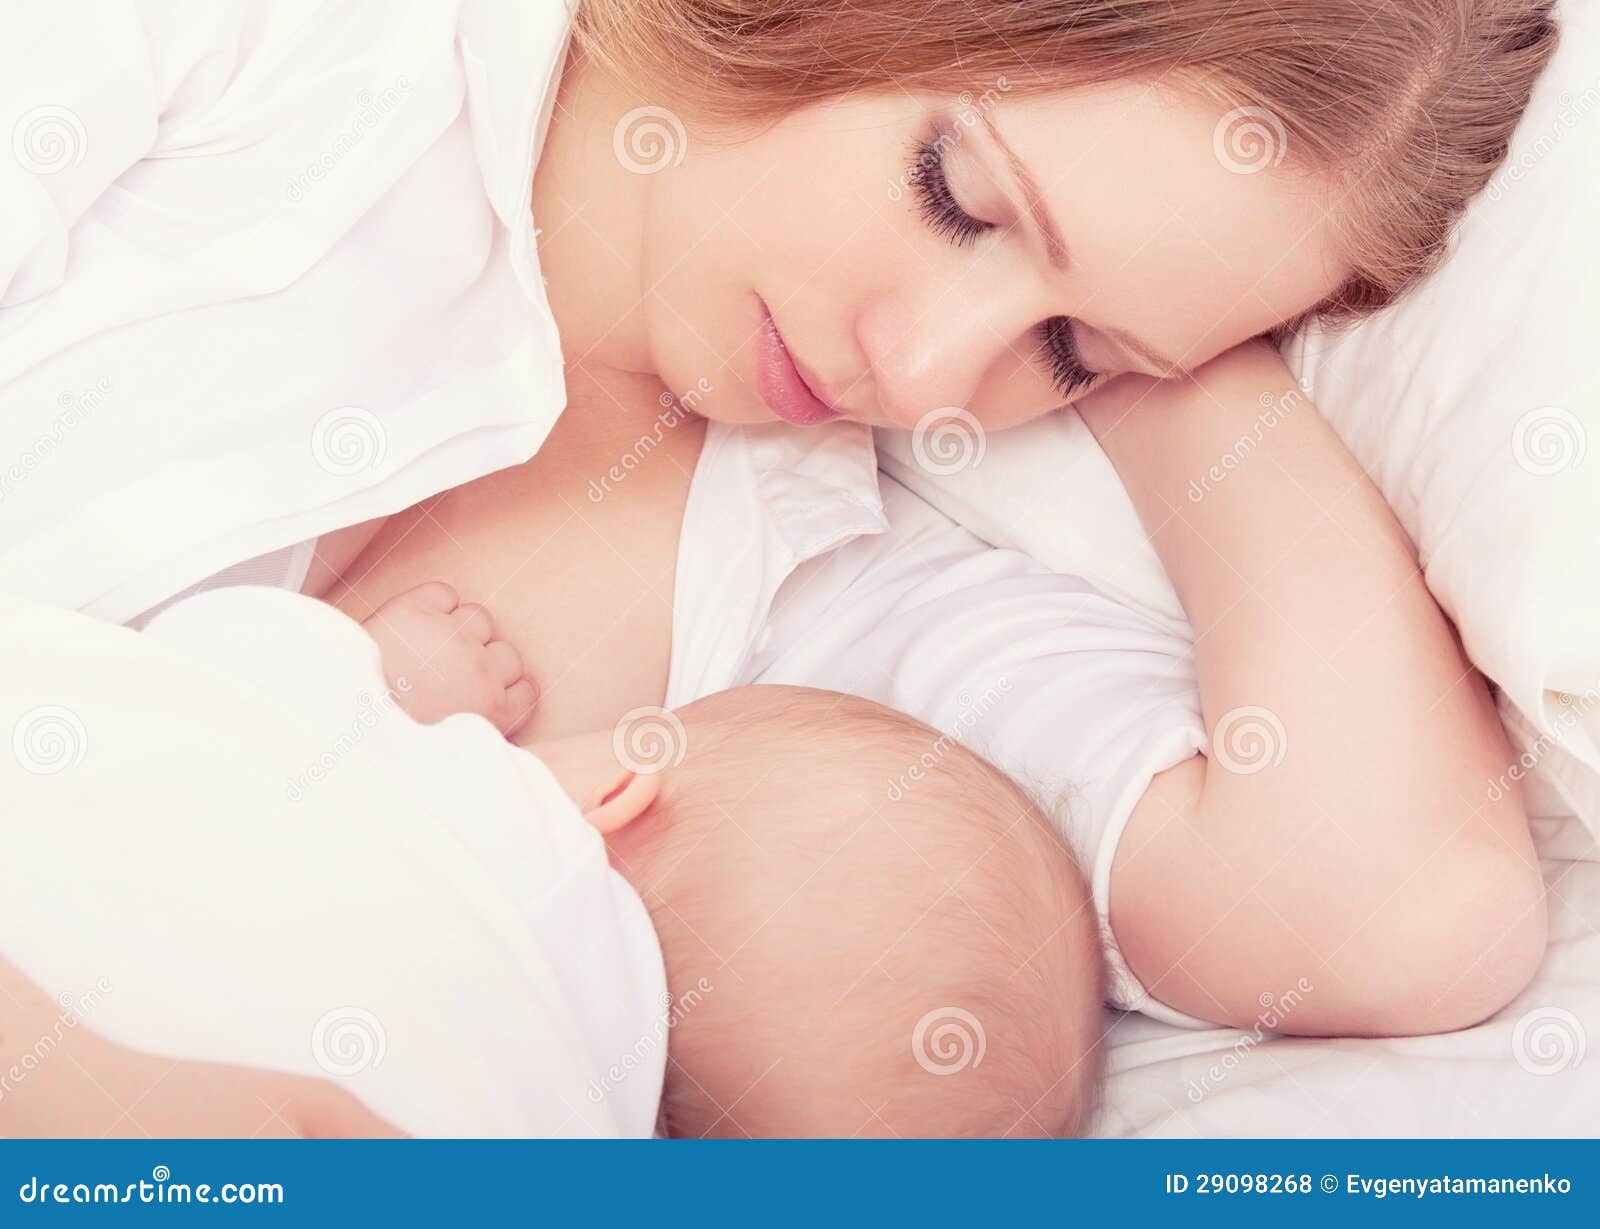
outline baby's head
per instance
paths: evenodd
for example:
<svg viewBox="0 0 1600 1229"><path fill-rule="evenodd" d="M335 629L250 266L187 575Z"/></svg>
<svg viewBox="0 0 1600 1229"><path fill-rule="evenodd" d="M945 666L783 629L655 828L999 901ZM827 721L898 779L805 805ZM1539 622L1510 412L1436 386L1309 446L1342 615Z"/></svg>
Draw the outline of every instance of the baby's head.
<svg viewBox="0 0 1600 1229"><path fill-rule="evenodd" d="M1100 950L1092 906L1079 871L1052 827L1019 789L984 760L911 718L856 698L798 688L754 687L720 693L602 741L629 768L666 763L659 773L618 776L579 803L600 810L613 862L641 894L659 934L674 1000L662 1124L673 1135L1060 1135L1085 1126L1099 1074ZM548 761L561 779L595 781L595 739L557 743Z"/></svg>

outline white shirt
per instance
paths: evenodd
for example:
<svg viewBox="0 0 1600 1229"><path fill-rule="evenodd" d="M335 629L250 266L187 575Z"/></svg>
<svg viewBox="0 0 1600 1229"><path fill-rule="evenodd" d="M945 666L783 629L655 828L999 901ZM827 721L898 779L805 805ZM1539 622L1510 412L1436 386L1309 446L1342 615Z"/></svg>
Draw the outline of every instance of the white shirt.
<svg viewBox="0 0 1600 1229"><path fill-rule="evenodd" d="M785 426L734 428L712 423L691 487L678 557L669 707L731 686L754 683L800 684L857 694L918 717L992 761L1026 789L1062 831L1092 888L1108 958L1110 1002L1175 1023L1200 1023L1150 997L1122 959L1109 925L1110 872L1120 836L1152 777L1206 748L1190 637L1161 620L1113 600L1078 578L1053 573L1024 554L990 547L879 470L872 437L864 426L837 424L800 431ZM891 802L914 796L909 782L885 783Z"/></svg>
<svg viewBox="0 0 1600 1229"><path fill-rule="evenodd" d="M338 1079L379 1115L418 1135L649 1136L654 1128L665 1069L668 1023L664 964L646 909L630 885L610 867L602 841L541 763L474 715L418 726L387 693L376 646L361 628L323 603L279 590L232 587L173 605L140 632L0 595L0 730L11 742L0 761L8 856L0 860L0 924L7 957L94 1031L146 1051Z"/></svg>
<svg viewBox="0 0 1600 1229"><path fill-rule="evenodd" d="M278 553L244 577L296 586L317 535L384 513L533 455L565 403L558 337L539 273L528 193L565 53L569 19L563 0L213 0L189 4L57 0L9 7L0 52L0 515L0 587L122 622L224 568Z"/></svg>

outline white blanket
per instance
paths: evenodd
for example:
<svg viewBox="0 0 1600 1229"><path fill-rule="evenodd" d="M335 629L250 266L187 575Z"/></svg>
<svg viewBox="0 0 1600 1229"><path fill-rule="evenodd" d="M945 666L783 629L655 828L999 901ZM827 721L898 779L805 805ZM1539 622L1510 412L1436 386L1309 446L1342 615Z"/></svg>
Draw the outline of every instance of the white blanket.
<svg viewBox="0 0 1600 1229"><path fill-rule="evenodd" d="M0 798L5 798L6 856L0 859L0 943L8 959L61 1003L71 1022L144 1051L334 1079L401 1130L424 1135L604 1136L652 1133L665 1063L664 970L643 904L609 867L601 841L541 764L473 715L421 727L398 710L383 685L376 647L354 623L312 599L266 589L228 589L181 602L142 633L0 596ZM620 1084L603 1074L626 1054L636 1061ZM7 1038L14 1061L33 1040Z"/></svg>

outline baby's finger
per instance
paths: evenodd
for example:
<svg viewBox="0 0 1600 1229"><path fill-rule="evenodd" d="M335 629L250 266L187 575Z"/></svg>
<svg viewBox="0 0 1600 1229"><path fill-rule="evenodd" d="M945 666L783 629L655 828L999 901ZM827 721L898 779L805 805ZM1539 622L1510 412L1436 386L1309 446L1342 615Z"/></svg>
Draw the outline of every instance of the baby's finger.
<svg viewBox="0 0 1600 1229"><path fill-rule="evenodd" d="M411 596L427 608L436 609L447 613L457 609L459 602L459 596L456 590L447 583L439 581L430 581L415 587L405 596Z"/></svg>
<svg viewBox="0 0 1600 1229"><path fill-rule="evenodd" d="M520 679L524 673L524 666L520 652L509 642L493 639L486 647L493 678L503 686L508 688Z"/></svg>
<svg viewBox="0 0 1600 1229"><path fill-rule="evenodd" d="M507 689L507 710L511 717L504 731L508 739L524 726L531 717L537 705L538 699L538 688L532 680L523 677Z"/></svg>
<svg viewBox="0 0 1600 1229"><path fill-rule="evenodd" d="M494 631L492 618L486 608L476 603L463 603L454 610L455 635L479 644L487 644L493 637Z"/></svg>

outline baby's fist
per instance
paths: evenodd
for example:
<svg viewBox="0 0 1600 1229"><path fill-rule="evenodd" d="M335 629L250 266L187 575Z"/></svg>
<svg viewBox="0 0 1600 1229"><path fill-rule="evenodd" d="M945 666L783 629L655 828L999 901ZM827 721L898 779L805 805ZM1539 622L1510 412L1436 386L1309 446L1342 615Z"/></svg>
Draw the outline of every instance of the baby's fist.
<svg viewBox="0 0 1600 1229"><path fill-rule="evenodd" d="M400 594L386 602L362 624L380 647L386 677L406 712L420 723L432 723L456 713L469 712L484 716L509 737L527 722L537 701L537 687L525 674L521 655L512 644L496 638L493 619L482 605L460 603L456 590L441 582L429 582Z"/></svg>

